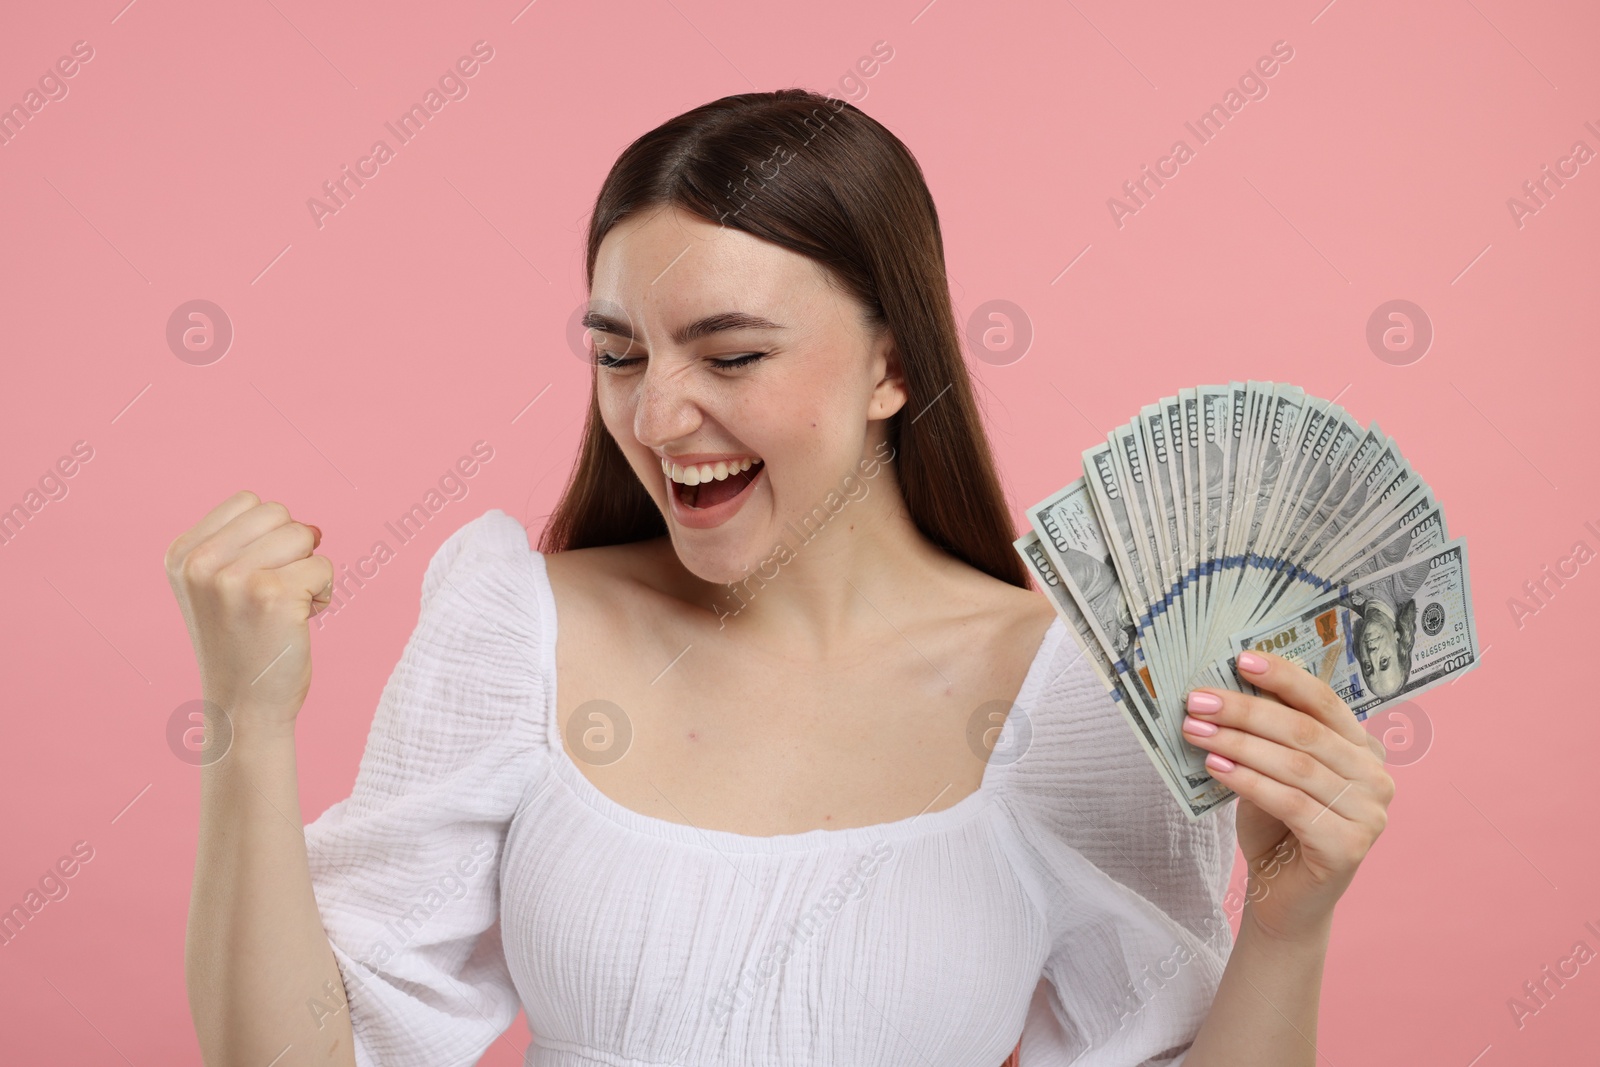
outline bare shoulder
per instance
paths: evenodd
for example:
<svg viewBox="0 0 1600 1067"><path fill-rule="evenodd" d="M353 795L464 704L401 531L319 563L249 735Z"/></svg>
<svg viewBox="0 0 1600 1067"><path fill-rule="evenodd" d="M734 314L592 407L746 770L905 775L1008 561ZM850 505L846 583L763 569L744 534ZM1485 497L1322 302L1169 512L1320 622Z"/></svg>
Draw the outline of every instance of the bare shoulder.
<svg viewBox="0 0 1600 1067"><path fill-rule="evenodd" d="M996 602L996 615L1000 618L1010 620L1025 639L1030 637L1036 644L1057 617L1057 613L1046 596L1031 588L1021 588L984 574L983 578L994 587L993 592Z"/></svg>
<svg viewBox="0 0 1600 1067"><path fill-rule="evenodd" d="M670 539L662 537L642 542L568 550L544 554L546 569L559 611L575 620L619 622L636 613L625 608L636 608L642 599L654 600L639 594L662 592L663 552L672 553Z"/></svg>
<svg viewBox="0 0 1600 1067"><path fill-rule="evenodd" d="M1035 589L1018 587L965 563L956 563L948 577L949 600L954 606L955 631L991 650L996 655L1030 653L1036 649L1057 615L1046 597Z"/></svg>

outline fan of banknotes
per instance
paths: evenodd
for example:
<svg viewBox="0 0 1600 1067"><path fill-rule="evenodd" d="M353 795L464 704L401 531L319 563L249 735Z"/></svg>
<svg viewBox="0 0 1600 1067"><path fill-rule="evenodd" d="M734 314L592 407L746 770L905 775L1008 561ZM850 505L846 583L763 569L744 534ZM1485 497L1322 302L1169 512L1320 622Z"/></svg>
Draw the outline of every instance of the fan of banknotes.
<svg viewBox="0 0 1600 1067"><path fill-rule="evenodd" d="M1144 409L1083 454L1084 475L1027 511L1032 529L1014 545L1071 630L1183 809L1194 820L1236 795L1207 772L1204 750L1187 742L1180 729L1187 692L1198 685L1258 693L1234 673L1234 656L1245 649L1269 651L1296 662L1328 683L1361 719L1475 667L1480 655L1470 596L1465 541L1449 539L1440 503L1375 423L1364 428L1337 405L1289 384L1249 381L1186 389Z"/></svg>

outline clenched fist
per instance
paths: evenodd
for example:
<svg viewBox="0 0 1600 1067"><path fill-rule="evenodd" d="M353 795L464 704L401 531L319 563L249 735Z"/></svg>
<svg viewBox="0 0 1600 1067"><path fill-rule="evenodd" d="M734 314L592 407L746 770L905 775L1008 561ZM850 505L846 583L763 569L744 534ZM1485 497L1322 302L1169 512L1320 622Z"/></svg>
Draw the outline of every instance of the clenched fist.
<svg viewBox="0 0 1600 1067"><path fill-rule="evenodd" d="M294 720L308 693L312 674L308 619L327 607L335 571L330 559L312 554L322 536L316 528L293 520L281 502L262 503L255 494L243 490L224 501L167 547L164 566L188 628L199 666L203 698L225 710L235 731L292 729Z"/></svg>

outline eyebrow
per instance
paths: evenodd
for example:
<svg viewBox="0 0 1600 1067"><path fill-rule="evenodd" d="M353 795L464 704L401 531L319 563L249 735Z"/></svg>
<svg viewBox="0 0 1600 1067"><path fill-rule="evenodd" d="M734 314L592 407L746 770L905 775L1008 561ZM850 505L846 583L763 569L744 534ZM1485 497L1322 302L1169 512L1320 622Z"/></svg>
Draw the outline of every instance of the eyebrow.
<svg viewBox="0 0 1600 1067"><path fill-rule="evenodd" d="M730 311L704 317L675 330L672 335L673 342L679 346L717 333L739 330L782 330L787 328L763 317L736 311ZM581 326L634 340L634 335L629 324L591 310L581 321Z"/></svg>

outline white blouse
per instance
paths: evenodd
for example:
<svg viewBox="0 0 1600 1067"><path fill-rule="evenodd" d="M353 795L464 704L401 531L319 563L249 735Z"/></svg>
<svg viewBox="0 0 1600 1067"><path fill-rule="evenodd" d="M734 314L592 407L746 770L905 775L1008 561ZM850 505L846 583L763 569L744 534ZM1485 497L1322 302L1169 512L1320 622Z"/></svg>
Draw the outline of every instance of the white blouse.
<svg viewBox="0 0 1600 1067"><path fill-rule="evenodd" d="M797 1065L999 1067L1019 1040L1024 1067L1176 1067L1213 1000L1233 939L1221 904L1230 880L1235 840L1231 805L1194 823L1184 817L1060 619L1047 630L1007 724L1006 758L990 758L980 789L951 807L880 825L761 837L693 827L643 815L614 802L582 775L563 746L555 711L557 613L544 562L518 521L495 508L453 532L432 557L422 581L420 619L381 695L352 792L304 829L316 898L345 986L359 1067L437 1067L474 1063L524 1008L533 1034L523 1064L541 1067L793 1067Z"/></svg>

